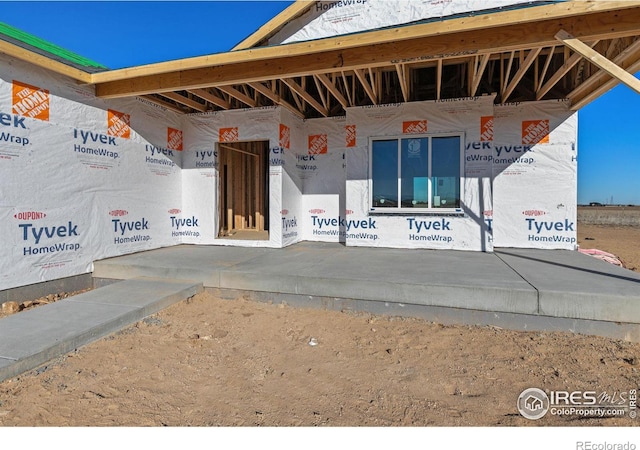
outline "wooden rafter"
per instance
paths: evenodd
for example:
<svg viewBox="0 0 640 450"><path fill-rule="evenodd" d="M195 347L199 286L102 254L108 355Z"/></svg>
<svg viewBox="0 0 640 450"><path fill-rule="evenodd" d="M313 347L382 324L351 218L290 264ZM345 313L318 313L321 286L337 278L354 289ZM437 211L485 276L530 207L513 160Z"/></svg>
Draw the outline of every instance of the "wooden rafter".
<svg viewBox="0 0 640 450"><path fill-rule="evenodd" d="M323 107L327 110L329 110L329 97L328 92L327 90L319 80L317 75L314 75L313 78L319 96L322 102Z"/></svg>
<svg viewBox="0 0 640 450"><path fill-rule="evenodd" d="M402 64L396 64L395 66L401 89L403 96L405 102L409 102L411 94L410 93L410 86L409 71L406 65Z"/></svg>
<svg viewBox="0 0 640 450"><path fill-rule="evenodd" d="M473 72L471 72L471 81L470 85L469 96L473 97L475 96L481 80L491 55L488 53L481 56L476 56L474 59L472 67L473 67Z"/></svg>
<svg viewBox="0 0 640 450"><path fill-rule="evenodd" d="M592 63L635 91L640 94L640 81L631 74L584 43L567 32L562 30L554 36L567 46L587 59Z"/></svg>
<svg viewBox="0 0 640 450"><path fill-rule="evenodd" d="M576 111L585 106L617 85L620 82L615 78L611 77L608 81L604 82L581 98L574 100L571 94L567 96L571 101L571 109ZM638 60L628 66L628 70L632 72L636 72L640 71L640 58ZM599 76L604 73L606 76L607 74L603 72L599 72L596 77L600 78ZM590 79L586 81L592 80Z"/></svg>
<svg viewBox="0 0 640 450"><path fill-rule="evenodd" d="M322 115L325 117L328 117L329 113L327 109L324 107L314 98L299 84L293 79L282 79L282 82L286 84L292 91L298 95L303 99L311 106L315 109Z"/></svg>
<svg viewBox="0 0 640 450"><path fill-rule="evenodd" d="M330 80L326 74L318 74L316 77L325 87L337 101L341 104L343 108L347 108L349 106L349 102L347 100L344 96L335 85L335 81Z"/></svg>
<svg viewBox="0 0 640 450"><path fill-rule="evenodd" d="M509 83L506 87L502 93L501 98L501 102L504 103L509 97L517 85L525 75L527 71L536 59L542 48L535 48L529 51L527 56L524 60L520 62L520 66Z"/></svg>
<svg viewBox="0 0 640 450"><path fill-rule="evenodd" d="M201 98L225 110L230 109L231 105L228 101L204 89L194 89L196 90L187 91L192 94Z"/></svg>
<svg viewBox="0 0 640 450"><path fill-rule="evenodd" d="M349 83L348 83L346 75L344 71L341 71L341 74L345 88L346 95L348 100L349 106L353 106L354 104L353 100L355 96L351 94L351 90L349 88Z"/></svg>
<svg viewBox="0 0 640 450"><path fill-rule="evenodd" d="M209 56L207 60L182 60L173 64L135 68L125 72L115 71L92 75L98 97L104 98L119 97L166 91L230 85L281 78L292 78L327 72L336 69L345 71L389 66L398 62L409 63L468 53L497 53L556 45L557 41L550 35L549 30L564 27L581 32L578 37L589 40L637 35L640 29L640 1L624 2L570 2L571 7L565 7L572 15L562 14L556 5L527 8L518 13L519 22L504 24L497 19L505 13L497 13L491 17L491 25L488 29L485 15L463 19L461 23L457 18L436 23L415 25L389 30L382 30L283 46L267 47ZM609 8L615 3L620 9L597 12L605 8ZM544 18L537 17L542 10L548 11ZM470 23L475 23L476 29L469 29ZM374 45L375 51L365 51ZM590 5L585 10L582 3ZM630 4L636 8L626 8Z"/></svg>
<svg viewBox="0 0 640 450"><path fill-rule="evenodd" d="M140 97L167 109L183 114L185 113L184 109L180 108L179 106L175 104L159 98L152 95L145 95Z"/></svg>
<svg viewBox="0 0 640 450"><path fill-rule="evenodd" d="M256 107L257 104L255 100L247 95L231 86L216 86L221 91L234 98L251 107Z"/></svg>
<svg viewBox="0 0 640 450"><path fill-rule="evenodd" d="M197 111L203 112L207 111L207 106L194 100L174 92L169 92L160 94L158 94L172 100L177 103L179 103Z"/></svg>
<svg viewBox="0 0 640 450"><path fill-rule="evenodd" d="M263 95L276 104L284 107L300 118L304 118L304 114L297 108L281 98L281 96L268 87L263 84L263 83L257 82L248 84L256 91ZM275 81L272 81L272 86L275 86Z"/></svg>
<svg viewBox="0 0 640 450"><path fill-rule="evenodd" d="M567 59L566 59L564 63L549 79L546 83L538 88L536 92L536 99L539 100L543 98L560 80L583 58L579 53L575 53ZM544 80L544 77L541 78L541 84ZM595 45L597 42L593 42L591 46Z"/></svg>
<svg viewBox="0 0 640 450"><path fill-rule="evenodd" d="M378 100L376 94L373 89L366 77L364 70L360 69L355 69L354 71L356 76L360 82L373 104L376 105L378 104Z"/></svg>
<svg viewBox="0 0 640 450"><path fill-rule="evenodd" d="M443 64L443 60L441 58L437 60L437 64L436 85L436 99L439 100L441 99L442 83Z"/></svg>

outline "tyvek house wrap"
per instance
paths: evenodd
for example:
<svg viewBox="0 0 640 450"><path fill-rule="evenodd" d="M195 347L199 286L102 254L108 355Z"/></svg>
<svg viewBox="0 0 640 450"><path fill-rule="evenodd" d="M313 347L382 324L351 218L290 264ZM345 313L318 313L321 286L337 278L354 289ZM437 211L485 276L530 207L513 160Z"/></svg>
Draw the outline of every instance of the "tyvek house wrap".
<svg viewBox="0 0 640 450"><path fill-rule="evenodd" d="M3 237L0 259L0 289L4 289L89 272L94 260L137 251L171 245L181 241L172 236L171 216L181 205L181 120L171 112L137 100L103 101L95 98L93 88L79 85L71 80L0 54L0 233Z"/></svg>
<svg viewBox="0 0 640 450"><path fill-rule="evenodd" d="M568 101L547 101L500 105L495 105L495 134L493 158L493 186L494 204L492 220L495 247L516 247L550 249L577 249L577 113L570 111Z"/></svg>
<svg viewBox="0 0 640 450"><path fill-rule="evenodd" d="M305 14L291 21L269 39L269 45L306 41L406 24L422 20L436 19L505 8L531 5L533 3L549 3L520 0L413 0L334 0L330 1L315 1Z"/></svg>
<svg viewBox="0 0 640 450"><path fill-rule="evenodd" d="M491 235L484 213L492 209L491 184L491 142L486 130L487 120L493 116L493 96L351 108L347 109L346 125L353 134L346 150L347 173L345 219L342 223L347 245L385 247L446 249L492 251ZM457 215L446 215L437 213L411 215L411 211L407 211L402 215L376 215L370 209L369 138L389 136L407 138L412 135L404 125L409 122L420 122L419 134L464 133L464 191L462 195L462 213Z"/></svg>

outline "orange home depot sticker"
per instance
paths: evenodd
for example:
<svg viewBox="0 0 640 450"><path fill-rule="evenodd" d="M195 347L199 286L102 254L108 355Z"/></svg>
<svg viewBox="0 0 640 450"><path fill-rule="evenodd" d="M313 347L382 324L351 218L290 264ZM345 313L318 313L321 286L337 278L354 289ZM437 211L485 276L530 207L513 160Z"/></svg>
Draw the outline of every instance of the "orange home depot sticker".
<svg viewBox="0 0 640 450"><path fill-rule="evenodd" d="M550 125L548 120L535 120L531 121L522 121L522 144L527 145L534 145L540 143L544 144L549 143Z"/></svg>
<svg viewBox="0 0 640 450"><path fill-rule="evenodd" d="M346 134L346 146L347 148L356 146L356 125L347 125L345 126Z"/></svg>
<svg viewBox="0 0 640 450"><path fill-rule="evenodd" d="M280 147L287 149L291 148L290 147L290 128L284 124L280 124L279 129L279 143Z"/></svg>
<svg viewBox="0 0 640 450"><path fill-rule="evenodd" d="M402 131L404 134L417 133L423 133L427 132L427 120L419 120L417 121L407 121L403 122Z"/></svg>
<svg viewBox="0 0 640 450"><path fill-rule="evenodd" d="M219 142L235 142L239 140L239 132L238 127L233 127L229 128L219 128Z"/></svg>
<svg viewBox="0 0 640 450"><path fill-rule="evenodd" d="M493 129L494 123L494 116L485 116L481 118L480 141L482 142L489 141L493 141L493 137L494 133Z"/></svg>
<svg viewBox="0 0 640 450"><path fill-rule="evenodd" d="M171 150L182 151L183 149L183 136L182 131L168 127L168 133L167 148Z"/></svg>
<svg viewBox="0 0 640 450"><path fill-rule="evenodd" d="M44 121L49 121L50 95L48 90L33 86L13 80L12 99L13 113L19 115L37 119Z"/></svg>
<svg viewBox="0 0 640 450"><path fill-rule="evenodd" d="M130 139L130 115L122 113L112 110L108 110L108 114L107 135Z"/></svg>
<svg viewBox="0 0 640 450"><path fill-rule="evenodd" d="M322 134L318 135L308 135L308 155L326 154L328 150L328 139L326 134Z"/></svg>

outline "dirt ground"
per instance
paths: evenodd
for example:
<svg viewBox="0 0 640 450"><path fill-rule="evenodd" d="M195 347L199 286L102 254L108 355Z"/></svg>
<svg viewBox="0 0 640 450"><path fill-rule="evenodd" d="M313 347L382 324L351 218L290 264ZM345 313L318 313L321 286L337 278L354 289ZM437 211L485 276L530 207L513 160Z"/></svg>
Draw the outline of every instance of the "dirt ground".
<svg viewBox="0 0 640 450"><path fill-rule="evenodd" d="M515 332L492 327L444 326L419 320L307 309L238 300L221 300L205 293L175 305L120 332L51 362L46 366L0 383L0 425L5 426L330 426L638 426L640 418L620 417L588 418L572 414L564 416L548 414L536 422L520 416L516 404L521 391L533 387L548 391L592 391L610 396L610 403L628 399L629 391L640 388L640 344L566 333ZM640 230L587 226L578 228L581 245L615 253L633 267L640 267Z"/></svg>

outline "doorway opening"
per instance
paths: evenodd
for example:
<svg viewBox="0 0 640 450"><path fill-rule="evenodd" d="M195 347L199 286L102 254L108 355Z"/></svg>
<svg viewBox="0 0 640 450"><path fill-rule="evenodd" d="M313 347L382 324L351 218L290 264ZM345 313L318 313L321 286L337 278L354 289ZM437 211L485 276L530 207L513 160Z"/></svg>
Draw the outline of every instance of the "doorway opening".
<svg viewBox="0 0 640 450"><path fill-rule="evenodd" d="M269 240L269 178L268 174L269 166L269 141L251 141L247 142L218 143L219 183L219 223L218 238L245 240Z"/></svg>

